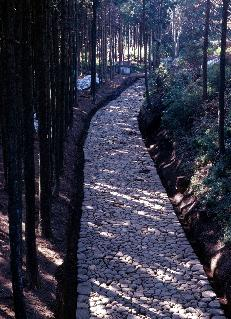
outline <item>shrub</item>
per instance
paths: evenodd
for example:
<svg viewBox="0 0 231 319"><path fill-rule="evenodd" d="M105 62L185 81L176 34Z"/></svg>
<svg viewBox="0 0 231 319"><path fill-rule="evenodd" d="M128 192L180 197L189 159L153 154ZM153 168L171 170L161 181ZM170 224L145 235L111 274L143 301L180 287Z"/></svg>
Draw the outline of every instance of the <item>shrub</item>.
<svg viewBox="0 0 231 319"><path fill-rule="evenodd" d="M171 88L165 98L164 102L166 106L170 105L169 106L164 113L163 118L163 125L169 128L177 134L186 131L190 130L193 121L195 117L195 114L199 114L201 110L200 105L202 101L202 90L201 86L196 83L191 83L187 85L188 83L179 78Z"/></svg>
<svg viewBox="0 0 231 319"><path fill-rule="evenodd" d="M156 94L160 93L162 91L166 92L169 88L170 84L170 76L167 68L164 64L160 64L159 68L157 69L151 74L149 82L150 82L150 95L153 96Z"/></svg>
<svg viewBox="0 0 231 319"><path fill-rule="evenodd" d="M217 126L213 126L213 127L205 129L204 131L203 127L200 132L197 132L197 135L192 142L194 147L196 148L199 153L198 157L198 161L199 161L201 165L206 164L210 161L214 161L216 157L218 150L218 142L217 144L218 138L218 130Z"/></svg>
<svg viewBox="0 0 231 319"><path fill-rule="evenodd" d="M220 72L220 66L219 64L215 64L208 67L208 80L209 92L212 96L215 92L216 94L219 90ZM230 88L231 86L231 68L230 66L226 66L226 84L227 88Z"/></svg>
<svg viewBox="0 0 231 319"><path fill-rule="evenodd" d="M200 42L196 41L189 41L188 43L181 52L184 59L189 65L195 69L197 69L199 70L202 63L202 59L203 55L202 46Z"/></svg>

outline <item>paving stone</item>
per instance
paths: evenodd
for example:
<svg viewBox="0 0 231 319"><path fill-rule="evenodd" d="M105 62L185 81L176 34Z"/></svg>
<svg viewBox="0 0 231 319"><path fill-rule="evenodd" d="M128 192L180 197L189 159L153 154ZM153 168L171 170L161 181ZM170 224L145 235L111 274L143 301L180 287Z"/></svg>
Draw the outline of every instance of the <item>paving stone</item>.
<svg viewBox="0 0 231 319"><path fill-rule="evenodd" d="M94 319L98 318L111 319L180 319L187 318L191 319L206 318L220 319L225 318L214 293L206 277L202 266L193 251L176 216L140 134L138 126L137 117L143 101L144 85L143 81L139 81L131 87L123 92L120 97L98 111L92 120L84 149L86 161L85 166L84 199L78 253L78 304L77 319Z"/></svg>
<svg viewBox="0 0 231 319"><path fill-rule="evenodd" d="M216 296L216 295L213 291L209 290L210 291L203 291L202 293L202 297L207 298L215 298Z"/></svg>
<svg viewBox="0 0 231 319"><path fill-rule="evenodd" d="M90 318L90 314L88 309L84 308L78 308L76 315L76 318L79 319L88 319ZM93 316L92 318L94 318Z"/></svg>
<svg viewBox="0 0 231 319"><path fill-rule="evenodd" d="M220 303L216 300L214 300L209 303L209 307L214 308L220 308Z"/></svg>

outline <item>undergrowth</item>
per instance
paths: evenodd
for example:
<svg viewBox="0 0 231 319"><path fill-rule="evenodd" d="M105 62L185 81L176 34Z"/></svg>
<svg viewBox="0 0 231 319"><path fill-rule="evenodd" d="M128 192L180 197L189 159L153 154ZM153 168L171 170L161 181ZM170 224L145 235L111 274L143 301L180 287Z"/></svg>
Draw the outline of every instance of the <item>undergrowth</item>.
<svg viewBox="0 0 231 319"><path fill-rule="evenodd" d="M162 126L170 131L173 141L175 142L177 155L181 160L180 171L191 180L188 191L196 195L200 209L205 212L212 219L217 221L218 227L223 228L223 238L220 239L225 242L231 242L231 112L227 107L226 114L226 154L222 159L218 155L218 126L217 122L218 100L219 70L217 64L209 68L208 77L208 82L209 99L205 102L202 101L202 83L201 78L192 74L191 70L174 68L172 69L166 69L163 65L158 69L152 77L152 95L162 90L162 101L163 109ZM228 105L231 95L231 68L227 67L227 97Z"/></svg>

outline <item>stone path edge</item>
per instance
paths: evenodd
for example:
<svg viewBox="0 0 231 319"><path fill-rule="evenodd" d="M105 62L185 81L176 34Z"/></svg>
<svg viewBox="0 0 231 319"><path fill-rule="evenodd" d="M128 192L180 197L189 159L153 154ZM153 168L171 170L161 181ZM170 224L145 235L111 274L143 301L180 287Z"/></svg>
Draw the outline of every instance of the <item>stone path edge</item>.
<svg viewBox="0 0 231 319"><path fill-rule="evenodd" d="M177 191L173 192L172 190L174 186L171 180L167 176L165 168L160 160L162 151L162 148L159 144L159 136L163 144L163 142L169 143L171 133L165 129L161 129L161 118L156 118L154 119L152 131L146 128L144 122L141 112L138 117L139 128L142 135L143 140L153 162L155 166L159 177L163 186L167 193L173 207L176 215L184 231L189 242L201 263L208 278L210 284L217 295L221 295L220 294L222 283L215 280L209 276L205 264L202 259L203 251L200 247L198 248L197 244L193 238L190 234L190 230L186 227L181 216L183 211L189 211L194 208L196 202L196 198L192 193L190 196L181 191ZM220 304L227 318L231 318L231 306L223 302L222 298L220 298ZM172 166L171 169L176 176L175 177L181 176L181 174L177 173L177 169L179 161L179 158L176 157L173 164L171 161ZM173 153L175 149L172 141L171 145ZM170 163L170 161L166 161L165 164L166 165ZM185 200L185 204L181 205L181 200L183 204ZM154 149L158 150L153 153L153 152ZM159 154L158 156L156 155L157 151ZM153 135L154 137L154 143L153 140Z"/></svg>
<svg viewBox="0 0 231 319"><path fill-rule="evenodd" d="M71 199L69 205L69 219L67 223L67 230L68 236L66 252L63 264L57 269L56 276L57 283L56 296L55 319L61 319L65 318L72 319L76 319L77 301L77 254L78 242L82 212L82 205L84 198L84 166L85 162L83 149L88 133L92 118L102 108L112 101L119 97L124 91L135 83L135 82L144 77L144 73L137 73L123 78L118 86L110 91L102 97L100 96L87 114L82 115L80 119L82 126L80 133L75 142L75 147L76 159L74 169L74 177L72 181L72 188ZM100 88L103 92L104 87Z"/></svg>

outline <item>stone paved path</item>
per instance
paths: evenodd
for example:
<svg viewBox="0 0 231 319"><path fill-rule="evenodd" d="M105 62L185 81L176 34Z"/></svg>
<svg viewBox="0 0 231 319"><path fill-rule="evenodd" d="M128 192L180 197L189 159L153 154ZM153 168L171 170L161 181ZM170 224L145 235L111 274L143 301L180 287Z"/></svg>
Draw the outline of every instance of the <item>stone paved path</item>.
<svg viewBox="0 0 231 319"><path fill-rule="evenodd" d="M220 319L225 318L216 297L209 284L202 267L187 240L170 203L143 142L138 128L137 119L138 112L143 100L143 82L139 81L132 87L128 89L117 99L99 111L92 121L85 147L86 164L85 169L85 195L78 253L79 262L78 267L78 304L77 319L101 318L105 319L160 318L168 319L185 318L207 318Z"/></svg>

